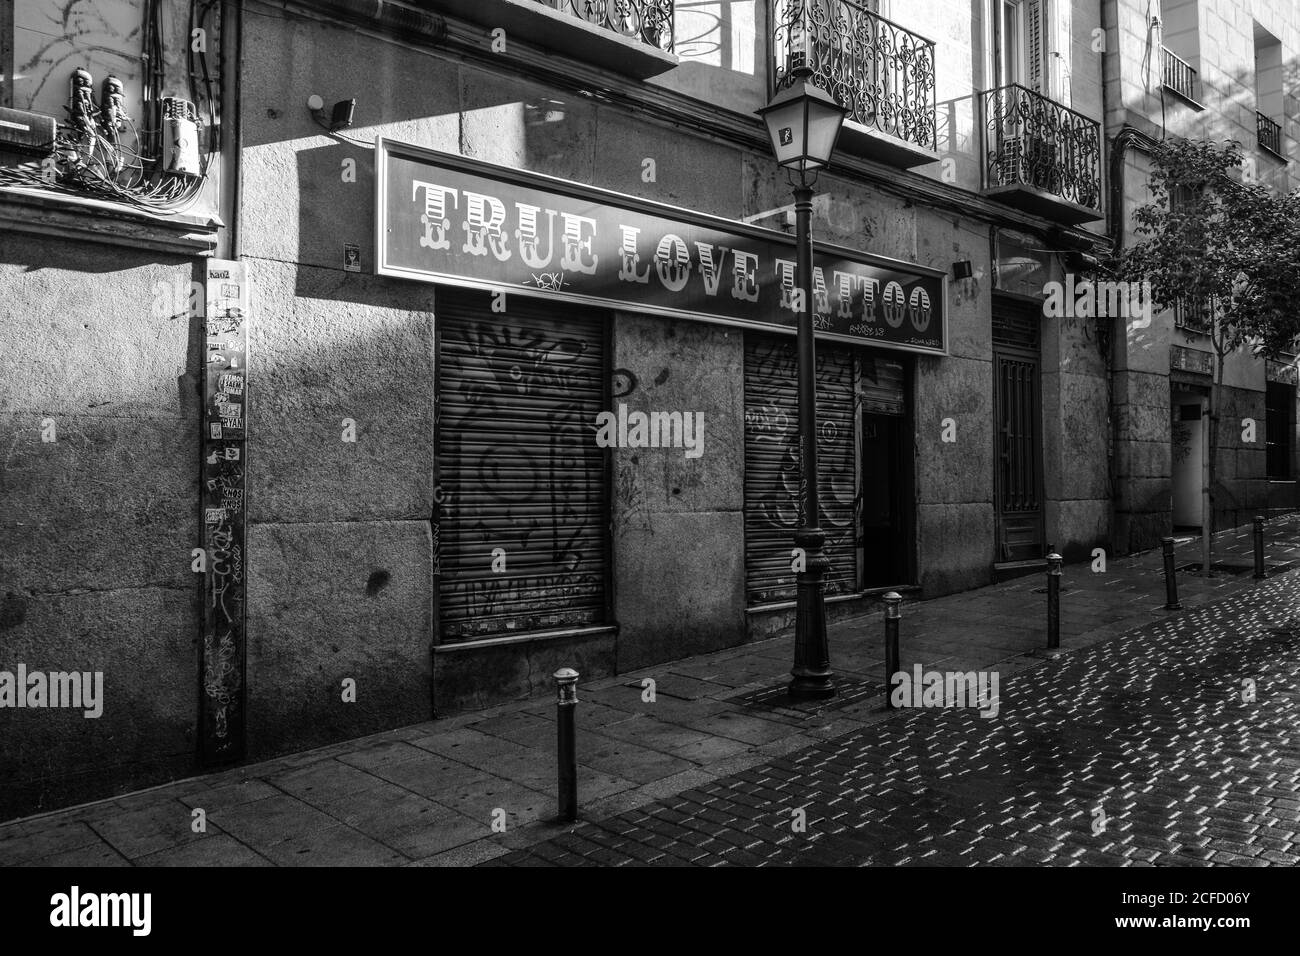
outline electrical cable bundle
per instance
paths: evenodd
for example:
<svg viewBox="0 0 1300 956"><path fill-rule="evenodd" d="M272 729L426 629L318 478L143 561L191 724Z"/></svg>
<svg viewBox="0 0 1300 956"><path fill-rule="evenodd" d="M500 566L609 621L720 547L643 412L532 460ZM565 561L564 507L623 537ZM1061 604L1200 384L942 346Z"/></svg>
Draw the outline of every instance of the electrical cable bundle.
<svg viewBox="0 0 1300 956"><path fill-rule="evenodd" d="M163 95L164 73L162 11L163 0L146 0L144 17L143 74L144 130L139 130L123 108L122 83L112 76L105 78L101 100L94 100L91 75L83 69L75 71L71 80L67 122L57 125L54 156L46 159L39 170L30 166L0 167L0 185L32 186L65 194L90 195L158 211L181 212L200 196L208 179L210 160L219 150L219 132L211 74L207 60L207 22L218 0L191 0L188 19L187 68L190 102ZM196 103L206 105L207 123L201 123ZM195 29L203 30L204 42L195 50ZM199 129L206 134L206 149L198 150Z"/></svg>

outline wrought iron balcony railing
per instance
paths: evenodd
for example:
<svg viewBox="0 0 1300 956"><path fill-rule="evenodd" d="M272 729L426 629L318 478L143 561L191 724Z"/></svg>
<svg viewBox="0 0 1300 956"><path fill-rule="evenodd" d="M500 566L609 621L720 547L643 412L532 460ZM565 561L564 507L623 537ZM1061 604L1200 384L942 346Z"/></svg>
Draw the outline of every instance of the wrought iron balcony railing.
<svg viewBox="0 0 1300 956"><path fill-rule="evenodd" d="M541 4L594 25L670 53L673 47L674 0L537 0Z"/></svg>
<svg viewBox="0 0 1300 956"><path fill-rule="evenodd" d="M1163 86L1182 97L1195 102L1197 98L1197 71L1181 58L1167 48L1162 48Z"/></svg>
<svg viewBox="0 0 1300 956"><path fill-rule="evenodd" d="M1101 211L1100 155L1101 151L1100 126L1098 122L1025 87L1014 84L984 93L985 155L986 187L1026 186L1059 197L1094 211Z"/></svg>
<svg viewBox="0 0 1300 956"><path fill-rule="evenodd" d="M1174 300L1174 319L1176 327L1195 333L1210 334L1213 328L1214 316L1214 307L1213 302L1202 297L1184 296Z"/></svg>
<svg viewBox="0 0 1300 956"><path fill-rule="evenodd" d="M1259 145L1264 147L1278 155L1282 155L1281 131L1281 125L1262 113L1257 112L1257 138Z"/></svg>
<svg viewBox="0 0 1300 956"><path fill-rule="evenodd" d="M855 0L776 0L773 13L772 87L775 92L793 84L796 71L803 67L811 71L810 81L831 95L850 112L846 119L929 150L936 149L935 44L874 13Z"/></svg>

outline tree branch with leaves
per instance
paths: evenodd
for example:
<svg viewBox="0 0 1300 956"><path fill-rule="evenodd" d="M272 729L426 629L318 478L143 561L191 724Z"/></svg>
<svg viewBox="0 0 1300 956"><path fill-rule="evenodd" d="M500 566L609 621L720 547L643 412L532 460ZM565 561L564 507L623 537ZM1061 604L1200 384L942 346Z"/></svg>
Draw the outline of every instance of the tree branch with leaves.
<svg viewBox="0 0 1300 956"><path fill-rule="evenodd" d="M1150 201L1133 211L1136 242L1110 263L1117 277L1130 283L1148 283L1152 307L1158 311L1177 307L1203 309L1215 360L1211 386L1209 432L1206 452L1209 464L1203 517L1203 573L1210 574L1224 367L1227 356L1245 347L1261 358L1279 359L1295 350L1300 331L1300 191L1281 196L1262 185L1241 182L1243 159L1240 145L1175 139L1161 142L1151 151Z"/></svg>

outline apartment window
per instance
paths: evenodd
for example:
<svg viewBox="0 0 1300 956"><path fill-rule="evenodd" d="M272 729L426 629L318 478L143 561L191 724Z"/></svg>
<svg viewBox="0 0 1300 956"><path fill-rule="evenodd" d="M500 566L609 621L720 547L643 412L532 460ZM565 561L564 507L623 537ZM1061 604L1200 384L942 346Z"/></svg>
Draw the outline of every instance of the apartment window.
<svg viewBox="0 0 1300 956"><path fill-rule="evenodd" d="M1283 131L1281 123L1283 115L1283 60L1280 41L1256 23L1254 27L1255 79L1256 105L1256 140L1259 147L1278 157L1284 156Z"/></svg>
<svg viewBox="0 0 1300 956"><path fill-rule="evenodd" d="M1019 84L1037 92L1046 94L1044 28L1046 16L1045 0L995 0L996 11L993 42L995 75L998 87Z"/></svg>
<svg viewBox="0 0 1300 956"><path fill-rule="evenodd" d="M1162 84L1164 89L1178 95L1189 104L1199 109L1198 96L1198 72L1184 59L1167 47L1162 47Z"/></svg>
<svg viewBox="0 0 1300 956"><path fill-rule="evenodd" d="M1197 66L1199 62L1199 14L1196 0L1163 0L1161 7L1162 18L1160 27L1162 84L1165 90L1175 94L1197 110L1202 109L1199 103L1200 91Z"/></svg>
<svg viewBox="0 0 1300 956"><path fill-rule="evenodd" d="M1173 304L1175 326L1183 330L1203 334L1211 334L1215 312L1215 301L1212 297L1184 296L1175 300ZM1187 213L1200 197L1201 189L1179 183L1171 189L1169 196L1169 205L1171 213Z"/></svg>
<svg viewBox="0 0 1300 956"><path fill-rule="evenodd" d="M1294 477L1297 386L1278 382L1268 382L1266 397L1266 460L1267 477L1276 480L1288 480Z"/></svg>

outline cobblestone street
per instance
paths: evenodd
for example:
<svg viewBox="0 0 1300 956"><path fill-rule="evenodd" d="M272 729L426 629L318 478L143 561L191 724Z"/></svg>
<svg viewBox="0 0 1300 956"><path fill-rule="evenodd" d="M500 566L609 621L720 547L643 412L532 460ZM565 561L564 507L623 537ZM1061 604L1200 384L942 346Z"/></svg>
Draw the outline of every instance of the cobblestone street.
<svg viewBox="0 0 1300 956"><path fill-rule="evenodd" d="M1300 577L1292 573L1173 620L1158 622L1003 680L998 715L986 719L975 709L915 709L645 807L575 827L569 833L489 861L485 865L795 864L830 865L1286 865L1300 862L1300 751L1295 735L1300 713L1297 617ZM806 816L806 830L795 832L800 809Z"/></svg>

